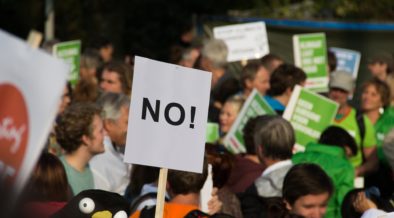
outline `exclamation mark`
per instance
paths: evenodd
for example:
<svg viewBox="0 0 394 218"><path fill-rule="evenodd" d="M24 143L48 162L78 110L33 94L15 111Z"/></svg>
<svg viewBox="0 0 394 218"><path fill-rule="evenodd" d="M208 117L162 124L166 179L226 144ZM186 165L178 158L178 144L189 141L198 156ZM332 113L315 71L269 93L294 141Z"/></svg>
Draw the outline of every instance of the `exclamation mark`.
<svg viewBox="0 0 394 218"><path fill-rule="evenodd" d="M191 121L190 128L194 128L194 123L195 115L196 107L193 107L192 105L191 110Z"/></svg>

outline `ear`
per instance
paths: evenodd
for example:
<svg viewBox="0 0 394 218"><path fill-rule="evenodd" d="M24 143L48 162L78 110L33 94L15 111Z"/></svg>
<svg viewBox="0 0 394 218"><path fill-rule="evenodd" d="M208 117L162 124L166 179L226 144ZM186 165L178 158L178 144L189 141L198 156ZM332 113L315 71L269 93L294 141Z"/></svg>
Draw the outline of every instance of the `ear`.
<svg viewBox="0 0 394 218"><path fill-rule="evenodd" d="M264 156L264 150L263 145L258 145L257 148L257 156L258 156L260 160L262 160Z"/></svg>
<svg viewBox="0 0 394 218"><path fill-rule="evenodd" d="M288 87L285 92L287 96L291 96L293 91L294 90L290 87Z"/></svg>
<svg viewBox="0 0 394 218"><path fill-rule="evenodd" d="M111 120L107 119L104 119L103 121L104 129L107 130L111 128L114 124Z"/></svg>
<svg viewBox="0 0 394 218"><path fill-rule="evenodd" d="M245 82L245 87L248 89L252 90L253 86L253 81L249 79L246 79Z"/></svg>
<svg viewBox="0 0 394 218"><path fill-rule="evenodd" d="M83 145L84 145L88 146L90 143L90 137L86 135L83 135L82 137L82 141Z"/></svg>
<svg viewBox="0 0 394 218"><path fill-rule="evenodd" d="M287 209L290 211L292 210L292 209L291 205L286 201L288 200L283 200Z"/></svg>

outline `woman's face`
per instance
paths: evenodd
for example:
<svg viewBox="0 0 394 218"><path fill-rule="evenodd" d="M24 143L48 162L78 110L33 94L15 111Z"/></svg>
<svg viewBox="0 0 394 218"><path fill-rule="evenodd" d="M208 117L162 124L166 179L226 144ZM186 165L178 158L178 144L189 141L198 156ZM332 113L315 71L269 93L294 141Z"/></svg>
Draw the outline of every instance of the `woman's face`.
<svg viewBox="0 0 394 218"><path fill-rule="evenodd" d="M380 93L379 93L374 85L369 85L365 87L362 93L361 100L361 106L362 110L367 111L379 110L383 105Z"/></svg>
<svg viewBox="0 0 394 218"><path fill-rule="evenodd" d="M293 205L291 205L287 204L288 208L291 212L295 214L300 215L306 218L321 218L325 215L329 198L329 194L328 192L320 194L314 195L311 194L303 196L299 198L295 201Z"/></svg>
<svg viewBox="0 0 394 218"><path fill-rule="evenodd" d="M239 111L239 107L234 103L228 102L226 102L223 107L220 114L219 119L220 124L220 128L223 133L227 133L229 131L237 116Z"/></svg>

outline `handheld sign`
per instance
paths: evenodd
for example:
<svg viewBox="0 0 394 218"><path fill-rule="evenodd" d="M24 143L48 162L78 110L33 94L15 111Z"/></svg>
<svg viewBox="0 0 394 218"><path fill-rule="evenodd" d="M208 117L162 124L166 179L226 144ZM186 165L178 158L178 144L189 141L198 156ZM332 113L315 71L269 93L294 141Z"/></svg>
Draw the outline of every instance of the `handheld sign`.
<svg viewBox="0 0 394 218"><path fill-rule="evenodd" d="M245 102L243 106L234 123L227 134L224 139L224 144L227 149L232 153L236 154L237 153L242 153L246 152L243 136L243 129L245 125L249 119L260 115L269 114L277 114L262 97L256 89L254 89Z"/></svg>
<svg viewBox="0 0 394 218"><path fill-rule="evenodd" d="M294 61L296 66L304 70L307 75L307 79L305 87L313 91L318 92L326 92L328 89L328 77L327 58L326 39L324 33L316 33L312 34L301 34L293 36L293 41Z"/></svg>
<svg viewBox="0 0 394 218"><path fill-rule="evenodd" d="M74 40L76 41L71 41L58 43L54 45L53 50L53 54L54 56L62 59L68 64L69 64L70 68L69 80L72 85L75 86L78 80L79 76L80 64L81 42L80 40Z"/></svg>
<svg viewBox="0 0 394 218"><path fill-rule="evenodd" d="M209 123L207 124L206 133L206 142L209 143L215 143L220 138L219 133L219 127L218 123Z"/></svg>
<svg viewBox="0 0 394 218"><path fill-rule="evenodd" d="M284 112L283 117L291 123L295 131L296 139L295 151L302 151L305 149L305 145L310 142L317 141L324 129L330 125L336 114L338 109L338 104L335 102L325 97L305 89L296 84L289 102Z"/></svg>
<svg viewBox="0 0 394 218"><path fill-rule="evenodd" d="M240 24L217 27L213 28L214 36L215 38L224 40L228 47L229 51L228 58L227 57L228 62L239 61L244 61L250 59L256 59L261 57L269 53L269 48L266 27L264 22L254 22L252 23Z"/></svg>
<svg viewBox="0 0 394 218"><path fill-rule="evenodd" d="M336 70L343 70L343 71L351 73L353 79L357 79L360 62L361 57L361 53L357 51L347 49L332 47L328 50L333 51L337 59L337 65Z"/></svg>
<svg viewBox="0 0 394 218"><path fill-rule="evenodd" d="M133 85L130 112L130 123L129 121L125 158L125 162L200 173L202 171L209 100L211 77L211 73L203 71L160 62L136 56L135 63Z"/></svg>
<svg viewBox="0 0 394 218"><path fill-rule="evenodd" d="M28 44L0 30L0 65L2 69L0 71L0 101L1 105L0 110L0 190L12 193L14 198L20 192L28 178L43 148L54 119L56 115L63 90L65 86L68 66L61 61L39 50L31 48Z"/></svg>

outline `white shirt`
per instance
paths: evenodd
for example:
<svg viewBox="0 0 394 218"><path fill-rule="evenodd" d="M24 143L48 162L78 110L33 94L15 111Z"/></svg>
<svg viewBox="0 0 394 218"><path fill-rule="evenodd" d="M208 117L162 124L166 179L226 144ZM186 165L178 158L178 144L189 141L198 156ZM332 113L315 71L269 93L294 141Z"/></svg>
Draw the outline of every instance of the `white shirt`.
<svg viewBox="0 0 394 218"><path fill-rule="evenodd" d="M290 159L288 160L280 161L276 163L275 163L268 167L263 171L262 176L265 176L274 171L283 167L287 166L292 165L292 163Z"/></svg>
<svg viewBox="0 0 394 218"><path fill-rule="evenodd" d="M128 185L130 180L131 164L125 163L123 161L123 154L115 150L109 137L105 136L104 140L104 144L105 152L97 155L93 157L90 161L90 167L93 173L93 176L96 189L100 189L117 193L123 196Z"/></svg>

